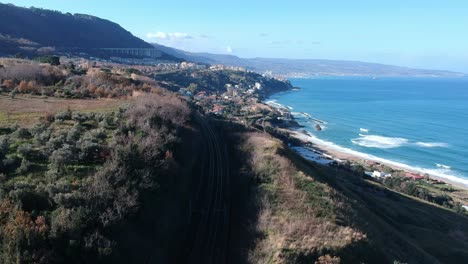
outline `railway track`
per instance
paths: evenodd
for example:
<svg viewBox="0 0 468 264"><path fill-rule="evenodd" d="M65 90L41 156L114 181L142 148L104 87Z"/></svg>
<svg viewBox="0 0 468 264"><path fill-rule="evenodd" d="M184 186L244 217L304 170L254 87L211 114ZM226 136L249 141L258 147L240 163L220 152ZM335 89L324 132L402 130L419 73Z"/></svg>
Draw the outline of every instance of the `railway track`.
<svg viewBox="0 0 468 264"><path fill-rule="evenodd" d="M196 229L192 249L186 262L193 263L226 263L226 255L228 243L229 229L229 163L226 146L221 141L208 122L199 116L195 119L200 125L202 134L205 139L205 155L201 160L204 162L201 167L201 177L195 203L196 208L201 208L199 220Z"/></svg>

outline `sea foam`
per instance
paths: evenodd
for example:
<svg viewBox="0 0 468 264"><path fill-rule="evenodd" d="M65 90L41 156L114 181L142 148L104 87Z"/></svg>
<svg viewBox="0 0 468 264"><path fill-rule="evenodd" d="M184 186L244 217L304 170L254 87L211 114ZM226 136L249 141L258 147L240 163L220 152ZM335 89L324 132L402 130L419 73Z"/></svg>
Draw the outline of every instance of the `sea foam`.
<svg viewBox="0 0 468 264"><path fill-rule="evenodd" d="M447 143L439 142L416 142L415 144L422 147L432 148L437 147L448 147L448 145Z"/></svg>
<svg viewBox="0 0 468 264"><path fill-rule="evenodd" d="M442 168L448 170L452 169L451 168L450 166L437 163L436 162L436 166L439 168Z"/></svg>
<svg viewBox="0 0 468 264"><path fill-rule="evenodd" d="M408 139L395 137L387 137L375 135L367 135L359 134L360 137L351 140L354 144L366 147L376 148L380 148L384 149L401 147L409 142Z"/></svg>
<svg viewBox="0 0 468 264"><path fill-rule="evenodd" d="M316 144L316 145L331 149L340 152L368 160L370 160L386 164L410 171L415 171L423 174L427 173L427 174L442 178L468 186L468 179L462 178L451 171L449 172L445 168L432 169L413 166L406 164L382 158L372 155L346 148L331 142L323 140L313 135L309 136L297 131L293 134L296 138Z"/></svg>

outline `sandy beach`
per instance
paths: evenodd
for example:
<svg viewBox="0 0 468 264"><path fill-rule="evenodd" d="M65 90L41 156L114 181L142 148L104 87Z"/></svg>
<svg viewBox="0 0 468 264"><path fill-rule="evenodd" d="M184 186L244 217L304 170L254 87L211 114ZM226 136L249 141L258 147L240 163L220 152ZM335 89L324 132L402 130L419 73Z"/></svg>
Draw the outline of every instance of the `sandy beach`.
<svg viewBox="0 0 468 264"><path fill-rule="evenodd" d="M335 145L325 144L325 142L307 133L294 130L286 130L290 135L304 144L313 149L318 153L324 153L323 159L333 159L339 161L349 161L363 164L367 164L371 162L376 162L391 168L396 171L402 171L420 175L428 175L432 179L444 182L460 189L468 190L468 183L462 182L465 180L453 177L455 179L450 179L446 177L442 177L413 168L407 165L385 160L381 158L348 149Z"/></svg>

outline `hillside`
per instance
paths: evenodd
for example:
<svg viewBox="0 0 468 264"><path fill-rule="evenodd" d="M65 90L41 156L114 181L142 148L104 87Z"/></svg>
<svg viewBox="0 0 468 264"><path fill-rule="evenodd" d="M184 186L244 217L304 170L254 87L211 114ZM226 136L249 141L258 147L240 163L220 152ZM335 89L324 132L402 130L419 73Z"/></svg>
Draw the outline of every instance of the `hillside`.
<svg viewBox="0 0 468 264"><path fill-rule="evenodd" d="M464 76L464 74L446 71L417 69L388 65L355 61L330 60L308 59L291 59L269 58L241 58L236 56L223 54L197 53L180 50L153 43L156 48L160 49L169 54L186 60L200 63L215 64L222 64L232 66L241 67L261 73L266 73L283 77L302 77L325 76L407 76L430 77L449 77Z"/></svg>
<svg viewBox="0 0 468 264"><path fill-rule="evenodd" d="M77 54L83 52L94 56L103 57L110 57L106 52L97 50L103 48L124 48L147 49L155 49L151 45L136 37L116 23L90 15L63 13L57 11L35 8L34 7L28 8L19 7L9 4L0 4L0 55L13 55L17 53L30 56L60 52L73 52ZM169 60L175 60L177 59L164 53L157 53L161 58Z"/></svg>
<svg viewBox="0 0 468 264"><path fill-rule="evenodd" d="M112 63L93 66L81 60L82 67L62 59L62 65L49 65L27 60L1 60L0 78L4 80L0 86L0 263L7 263L320 263L457 263L468 257L468 219L466 211L451 206L454 189L438 190L446 202L441 205L413 194L420 191L412 182L401 182L400 187L410 187L416 192L407 192L368 178L345 164L324 166L305 160L289 147L298 144L274 124L282 123L283 114L259 101L265 94L292 89L289 82L239 70L205 67L163 69L152 66L120 65Z"/></svg>

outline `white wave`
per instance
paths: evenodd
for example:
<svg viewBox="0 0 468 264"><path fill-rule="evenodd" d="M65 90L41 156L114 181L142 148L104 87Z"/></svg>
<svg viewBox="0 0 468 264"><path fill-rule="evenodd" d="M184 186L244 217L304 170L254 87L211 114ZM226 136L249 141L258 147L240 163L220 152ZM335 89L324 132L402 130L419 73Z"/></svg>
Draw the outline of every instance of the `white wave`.
<svg viewBox="0 0 468 264"><path fill-rule="evenodd" d="M437 163L436 162L436 166L439 168L441 168L449 170L452 168L449 166Z"/></svg>
<svg viewBox="0 0 468 264"><path fill-rule="evenodd" d="M361 128L360 127L360 132L368 133L369 131L369 129Z"/></svg>
<svg viewBox="0 0 468 264"><path fill-rule="evenodd" d="M290 113L294 116L292 117L300 117L307 118L307 117L304 113L300 112L292 112Z"/></svg>
<svg viewBox="0 0 468 264"><path fill-rule="evenodd" d="M288 110L293 110L293 108L289 106L286 106L286 108L290 109Z"/></svg>
<svg viewBox="0 0 468 264"><path fill-rule="evenodd" d="M402 146L408 143L408 139L402 138L392 137L388 137L373 135L367 135L359 134L360 137L351 140L354 144L366 147L376 148L380 148L384 149L401 147Z"/></svg>
<svg viewBox="0 0 468 264"><path fill-rule="evenodd" d="M266 104L271 106L275 108L287 109L289 108L279 103L275 100L271 100L269 101L264 102L266 103Z"/></svg>
<svg viewBox="0 0 468 264"><path fill-rule="evenodd" d="M435 147L448 147L448 144L447 143L437 142L416 142L415 144L422 147L432 148Z"/></svg>
<svg viewBox="0 0 468 264"><path fill-rule="evenodd" d="M382 158L350 149L340 146L332 142L326 141L318 138L313 135L309 136L299 132L292 133L296 138L316 144L325 148L329 148L336 151L347 154L352 155L357 157L382 163L399 168L404 170L413 171L424 174L427 173L427 174L442 178L468 186L468 179L462 178L458 175L454 175L452 171L449 175L446 169L430 169L418 167L414 167L406 164Z"/></svg>

